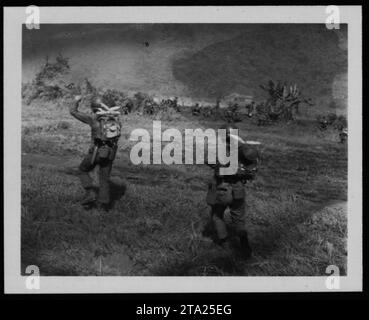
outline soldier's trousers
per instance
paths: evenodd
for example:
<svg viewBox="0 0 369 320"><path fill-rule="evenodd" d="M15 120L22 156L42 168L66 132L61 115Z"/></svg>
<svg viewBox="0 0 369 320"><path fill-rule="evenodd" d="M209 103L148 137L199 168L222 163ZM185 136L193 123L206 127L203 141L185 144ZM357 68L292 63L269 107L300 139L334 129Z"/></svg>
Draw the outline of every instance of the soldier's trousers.
<svg viewBox="0 0 369 320"><path fill-rule="evenodd" d="M227 238L230 233L235 233L236 235L240 235L246 231L245 222L245 191L242 182L230 183L223 182L221 183L212 182L209 186L207 198L207 202L212 208L211 216L217 235L220 240ZM225 210L229 207L229 211Z"/></svg>
<svg viewBox="0 0 369 320"><path fill-rule="evenodd" d="M85 190L89 190L94 187L92 178L89 173L99 164L99 187L98 200L100 203L109 204L110 202L110 182L109 182L113 161L115 157L116 148L105 147L104 153L101 148L99 148L95 157L93 160L94 147L91 147L79 166L81 184Z"/></svg>

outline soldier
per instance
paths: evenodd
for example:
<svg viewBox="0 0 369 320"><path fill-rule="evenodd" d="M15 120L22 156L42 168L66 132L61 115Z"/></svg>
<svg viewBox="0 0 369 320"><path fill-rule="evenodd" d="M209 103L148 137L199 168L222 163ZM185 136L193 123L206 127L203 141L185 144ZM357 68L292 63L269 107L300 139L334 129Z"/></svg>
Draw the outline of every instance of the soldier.
<svg viewBox="0 0 369 320"><path fill-rule="evenodd" d="M152 103L152 101L147 99L146 101L145 99L144 106L144 113L148 114L149 115L153 115L154 111L153 101Z"/></svg>
<svg viewBox="0 0 369 320"><path fill-rule="evenodd" d="M318 121L319 129L322 131L326 130L328 128L328 124L329 124L327 119L326 116L321 116L323 117L319 117Z"/></svg>
<svg viewBox="0 0 369 320"><path fill-rule="evenodd" d="M225 119L228 123L233 122L233 113L231 109L230 108L232 107L227 107L229 108L225 110L224 113L224 117Z"/></svg>
<svg viewBox="0 0 369 320"><path fill-rule="evenodd" d="M127 99L127 101L125 105L123 110L124 114L127 114L132 112L134 108L134 104L132 100L131 99Z"/></svg>
<svg viewBox="0 0 369 320"><path fill-rule="evenodd" d="M192 107L192 114L196 116L198 116L200 114L201 110L198 102L197 104L196 102L195 106Z"/></svg>
<svg viewBox="0 0 369 320"><path fill-rule="evenodd" d="M173 102L173 106L174 108L177 112L181 112L180 105L179 107L178 101L178 97L175 97Z"/></svg>
<svg viewBox="0 0 369 320"><path fill-rule="evenodd" d="M97 164L99 165L99 182L98 205L105 210L109 210L110 200L110 189L109 180L113 162L117 151L117 144L120 136L121 128L118 111L109 111L109 107L103 104L100 99L93 99L91 103L91 114L83 113L78 110L82 96L76 96L75 101L70 108L70 114L82 122L88 124L91 128L91 143L88 152L82 161L79 167L80 174L80 178L82 185L85 190L85 194L84 198L81 202L83 206L90 206L96 203L96 196L92 179L89 174L94 169ZM102 108L106 109L103 112Z"/></svg>
<svg viewBox="0 0 369 320"><path fill-rule="evenodd" d="M219 170L219 165L210 165L214 170L214 176L212 181L209 185L209 189L207 195L207 202L211 207L211 218L216 231L217 236L216 243L224 247L229 247L229 232L233 233L238 237L244 257L249 258L252 252L248 239L248 234L245 225L245 188L244 186L246 182L254 179L256 173L259 156L257 149L251 145L245 143L241 138L232 136L229 129L237 129L237 127L232 125L221 126L221 129L226 129L226 144L228 149L230 145L230 139L237 139L238 147L238 169L235 175L227 175L221 176ZM229 207L229 211L225 210Z"/></svg>

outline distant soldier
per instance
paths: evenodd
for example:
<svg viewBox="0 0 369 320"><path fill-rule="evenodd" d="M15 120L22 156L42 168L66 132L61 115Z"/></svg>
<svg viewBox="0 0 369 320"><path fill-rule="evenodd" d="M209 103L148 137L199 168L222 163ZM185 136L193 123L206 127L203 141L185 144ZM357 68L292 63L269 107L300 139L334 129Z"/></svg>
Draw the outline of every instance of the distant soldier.
<svg viewBox="0 0 369 320"><path fill-rule="evenodd" d="M199 104L200 103L196 103L195 106L192 107L192 115L196 116L200 115L201 111Z"/></svg>
<svg viewBox="0 0 369 320"><path fill-rule="evenodd" d="M348 131L346 127L345 127L341 129L339 134L340 142L341 143L345 143L347 141L348 135Z"/></svg>
<svg viewBox="0 0 369 320"><path fill-rule="evenodd" d="M126 114L130 113L132 112L134 108L134 104L132 100L130 99L128 99L123 107L123 113Z"/></svg>
<svg viewBox="0 0 369 320"><path fill-rule="evenodd" d="M328 124L329 124L327 119L326 116L321 116L323 117L319 117L318 120L319 129L322 131L324 131L328 128Z"/></svg>
<svg viewBox="0 0 369 320"><path fill-rule="evenodd" d="M236 174L232 175L220 175L220 166L207 164L214 169L214 176L213 180L209 185L209 189L207 195L207 202L211 207L211 218L215 228L217 235L216 243L225 247L229 246L230 233L234 233L238 237L244 257L249 259L252 251L248 239L248 235L245 224L245 188L244 186L246 182L254 179L257 169L259 157L258 150L253 146L246 143L239 137L230 135L230 129L237 129L237 127L230 125L220 127L226 130L226 142L227 148L229 148L231 139L236 139L238 146L238 168ZM229 207L229 211L225 210Z"/></svg>
<svg viewBox="0 0 369 320"><path fill-rule="evenodd" d="M217 113L220 108L221 99L219 98L216 99L216 104L215 109Z"/></svg>
<svg viewBox="0 0 369 320"><path fill-rule="evenodd" d="M178 97L175 97L173 102L172 105L173 103L173 107L177 112L181 112L180 105L179 107L178 101Z"/></svg>
<svg viewBox="0 0 369 320"><path fill-rule="evenodd" d="M246 105L247 116L250 118L253 116L255 109L255 103L253 100L250 104Z"/></svg>
<svg viewBox="0 0 369 320"><path fill-rule="evenodd" d="M91 114L84 113L78 110L82 96L76 96L75 101L70 108L71 115L82 122L88 124L91 128L91 144L86 155L79 166L81 184L85 190L85 196L82 201L82 205L87 206L94 204L97 200L100 207L106 210L109 210L110 200L110 189L109 180L113 162L115 158L119 139L121 132L121 125L119 117L119 111L109 111L109 107L103 104L100 99L94 99L91 103ZM99 188L98 199L96 199L96 195L94 190L93 181L89 174L94 169L96 165L99 165Z"/></svg>

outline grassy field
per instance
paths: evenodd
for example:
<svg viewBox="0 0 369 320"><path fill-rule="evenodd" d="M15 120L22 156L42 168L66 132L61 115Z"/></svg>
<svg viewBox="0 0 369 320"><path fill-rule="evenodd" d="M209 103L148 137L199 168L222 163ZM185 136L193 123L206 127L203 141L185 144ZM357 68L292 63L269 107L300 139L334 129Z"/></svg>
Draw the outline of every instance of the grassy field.
<svg viewBox="0 0 369 320"><path fill-rule="evenodd" d="M256 181L247 185L247 225L254 254L250 261L243 261L236 252L225 252L200 234L209 219L209 208L205 201L208 181L213 173L208 167L199 165L157 165L135 166L130 163L129 152L132 143L127 139L134 128L146 128L151 132L153 118L134 115L125 116L119 150L112 174L115 208L108 213L93 209L86 212L79 204L83 194L76 171L90 140L89 127L80 123L69 115L67 105L35 101L29 105L23 104L22 127L22 268L30 264L39 265L41 275L168 275L229 276L233 275L256 276L302 276L325 275L325 268L331 264L338 265L342 274L346 274L347 200L347 147L338 142L337 133L328 131L323 133L317 130L313 122L305 121L282 126L257 127L253 120L246 119L239 125L242 138L261 141L262 161ZM162 120L162 128L216 128L223 123L214 121L199 121L197 117L175 114Z"/></svg>

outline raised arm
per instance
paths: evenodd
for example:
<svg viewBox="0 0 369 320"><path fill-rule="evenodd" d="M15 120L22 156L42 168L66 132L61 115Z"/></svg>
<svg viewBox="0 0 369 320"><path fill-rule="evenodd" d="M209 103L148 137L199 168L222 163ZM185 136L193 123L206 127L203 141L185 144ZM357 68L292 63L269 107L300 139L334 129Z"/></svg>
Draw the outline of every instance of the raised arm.
<svg viewBox="0 0 369 320"><path fill-rule="evenodd" d="M80 121L90 125L92 121L92 117L88 114L83 112L78 111L78 108L80 104L81 98L82 100L81 96L77 96L76 95L75 100L70 107L70 114Z"/></svg>

